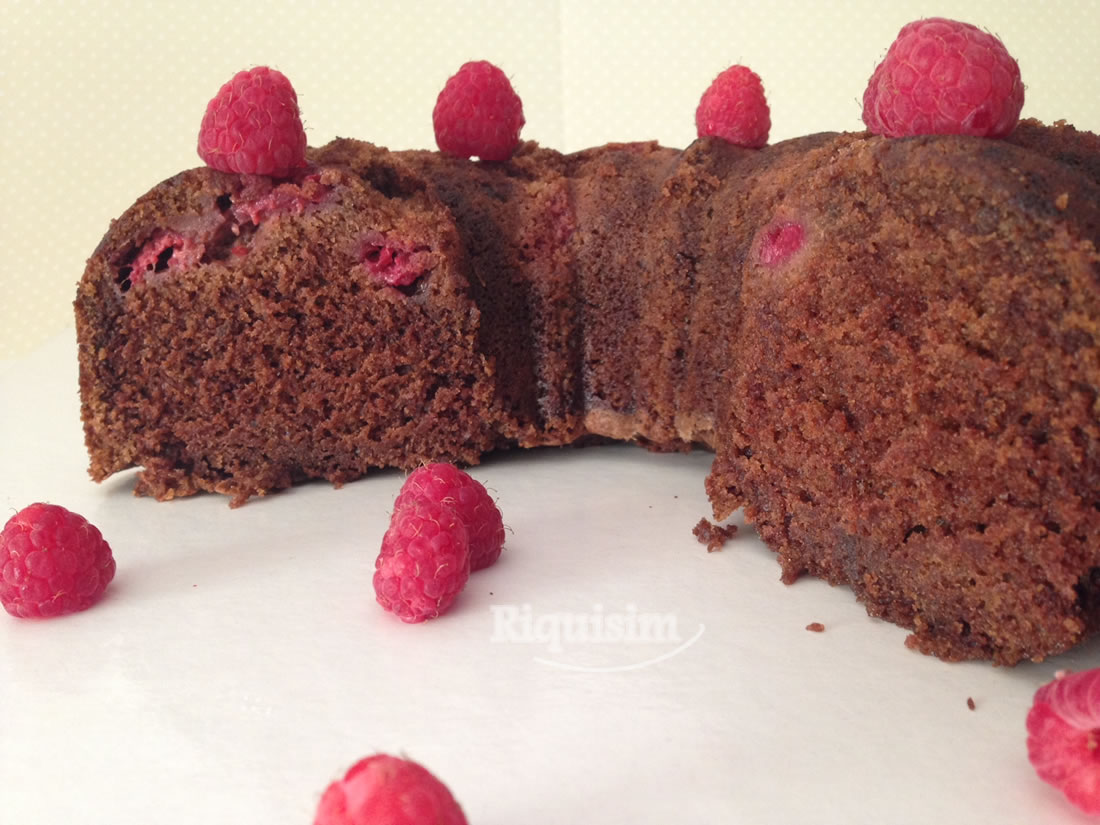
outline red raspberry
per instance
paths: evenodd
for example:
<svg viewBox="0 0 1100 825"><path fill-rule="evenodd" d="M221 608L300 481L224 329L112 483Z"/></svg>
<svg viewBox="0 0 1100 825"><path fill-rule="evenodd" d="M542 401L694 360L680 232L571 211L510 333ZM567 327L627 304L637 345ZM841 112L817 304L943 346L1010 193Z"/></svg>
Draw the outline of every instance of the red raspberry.
<svg viewBox="0 0 1100 825"><path fill-rule="evenodd" d="M1038 689L1026 721L1028 733L1028 756L1040 778L1062 791L1072 804L1089 814L1100 814L1100 668L1061 676Z"/></svg>
<svg viewBox="0 0 1100 825"><path fill-rule="evenodd" d="M120 271L119 286L125 291L134 286L144 283L148 277L166 271L180 271L188 269L200 262L205 247L193 238L168 230L158 230L143 246L132 263Z"/></svg>
<svg viewBox="0 0 1100 825"><path fill-rule="evenodd" d="M0 533L0 602L9 613L18 617L53 617L86 609L99 600L116 571L111 549L98 530L82 517L58 505L35 503L18 512L10 518Z"/></svg>
<svg viewBox="0 0 1100 825"><path fill-rule="evenodd" d="M757 248L757 258L761 264L771 267L779 266L788 260L801 249L805 241L805 228L801 222L779 219L772 222L761 231L759 244Z"/></svg>
<svg viewBox="0 0 1100 825"><path fill-rule="evenodd" d="M466 473L451 464L435 463L418 468L408 476L394 504L395 512L415 500L439 502L452 508L466 528L469 541L470 565L472 572L491 565L499 558L505 538L501 513L483 485Z"/></svg>
<svg viewBox="0 0 1100 825"><path fill-rule="evenodd" d="M864 92L862 105L863 119L866 126L873 134L883 134L884 127L878 117L877 104L878 86L882 76L884 62L880 63L874 71Z"/></svg>
<svg viewBox="0 0 1100 825"><path fill-rule="evenodd" d="M1018 65L998 38L969 24L941 18L930 18L906 24L900 31L881 64L874 70L863 98L863 121L871 132L891 137L927 134L957 134L987 137L1003 137L1011 132L1018 121L1025 96Z"/></svg>
<svg viewBox="0 0 1100 825"><path fill-rule="evenodd" d="M439 779L418 763L384 754L377 754L361 760L349 769L343 779L334 782L324 791L313 825L467 825L467 820L461 808L449 790Z"/></svg>
<svg viewBox="0 0 1100 825"><path fill-rule="evenodd" d="M487 161L505 161L511 157L519 143L519 133L525 122L521 101L503 71L487 61L465 63L446 83L439 95L433 111L433 122L437 145L446 154L467 158L475 156Z"/></svg>
<svg viewBox="0 0 1100 825"><path fill-rule="evenodd" d="M393 237L391 233L383 233L376 230L369 230L361 239L359 256L360 260L372 277L390 286L408 286L414 283L424 274L435 266L435 256L427 245L420 245Z"/></svg>
<svg viewBox="0 0 1100 825"><path fill-rule="evenodd" d="M286 177L294 170L304 166L307 141L299 112L296 94L288 79L281 72L263 66L240 72L224 85L208 105L201 124L198 142L198 154L209 166L225 172Z"/></svg>
<svg viewBox="0 0 1100 825"><path fill-rule="evenodd" d="M735 145L751 148L760 148L767 143L771 123L769 110L760 77L747 67L735 64L719 74L704 93L696 110L697 133L699 137L715 136Z"/></svg>
<svg viewBox="0 0 1100 825"><path fill-rule="evenodd" d="M415 623L437 617L449 609L468 580L470 572L469 547L466 529L452 508L440 502L418 499L395 511L389 528L384 536L373 580L377 601L387 610L406 622Z"/></svg>

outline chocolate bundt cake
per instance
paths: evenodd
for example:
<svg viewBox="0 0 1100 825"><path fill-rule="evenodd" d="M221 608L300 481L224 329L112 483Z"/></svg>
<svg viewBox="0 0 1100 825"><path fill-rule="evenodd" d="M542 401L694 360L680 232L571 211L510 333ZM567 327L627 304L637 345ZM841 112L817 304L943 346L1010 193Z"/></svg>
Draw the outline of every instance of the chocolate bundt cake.
<svg viewBox="0 0 1100 825"><path fill-rule="evenodd" d="M395 152L344 138L309 152L309 166L287 181L194 168L158 185L116 220L88 263L76 300L83 419L94 479L140 465L137 491L165 499L206 490L229 494L234 504L310 477L344 483L378 467L411 467L433 459L472 464L489 451L605 438L634 441L657 450L713 449L715 457L706 487L719 519L740 508L779 557L786 581L805 573L850 585L871 613L912 629L911 645L946 659L991 658L1000 664L1042 658L1080 643L1100 622L1100 139L1069 127L1023 122L1005 141L942 135L889 139L862 134L820 134L751 151L703 138L682 152L648 143L610 145L567 155L526 143L508 163L478 163L429 152Z"/></svg>

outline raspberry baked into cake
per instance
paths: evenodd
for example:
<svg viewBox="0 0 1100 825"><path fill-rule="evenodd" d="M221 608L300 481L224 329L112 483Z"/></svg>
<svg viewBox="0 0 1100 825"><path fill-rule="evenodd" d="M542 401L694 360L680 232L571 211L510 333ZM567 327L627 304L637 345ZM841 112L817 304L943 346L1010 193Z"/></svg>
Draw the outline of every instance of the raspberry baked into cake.
<svg viewBox="0 0 1100 825"><path fill-rule="evenodd" d="M864 101L869 132L813 135L751 149L706 132L683 151L648 142L613 144L565 155L513 137L510 156L493 162L428 151L395 151L344 138L286 161L285 174L224 171L216 158L157 185L116 220L88 262L76 299L83 420L94 479L139 465L138 492L166 499L208 490L230 495L234 504L311 477L344 483L379 467L414 468L431 460L471 464L492 450L615 439L663 451L706 448L715 454L706 486L717 519L740 509L779 558L785 581L807 573L850 586L872 614L911 628L911 646L948 659L987 658L1005 664L1057 654L1100 626L1100 142L1092 133L1016 119L998 140L1004 117L960 116L955 134L895 134L903 110L887 69L877 71Z"/></svg>

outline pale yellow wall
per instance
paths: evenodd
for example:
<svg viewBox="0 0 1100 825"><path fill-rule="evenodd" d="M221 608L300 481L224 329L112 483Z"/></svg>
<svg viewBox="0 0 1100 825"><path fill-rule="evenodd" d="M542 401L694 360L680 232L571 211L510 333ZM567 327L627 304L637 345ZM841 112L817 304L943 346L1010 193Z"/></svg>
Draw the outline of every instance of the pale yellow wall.
<svg viewBox="0 0 1100 825"><path fill-rule="evenodd" d="M693 114L699 95L715 74L733 62L747 63L762 76L772 109L774 140L814 131L861 128L859 101L869 74L902 24L918 17L938 15L968 20L999 34L1020 63L1027 90L1024 114L1100 130L1100 0L1061 2L885 2L881 0L817 3L776 0L648 2L441 2L414 0L398 3L192 2L0 2L0 274L5 290L0 306L0 358L18 356L70 325L73 290L87 258L113 218L160 179L199 163L194 145L205 102L238 69L267 63L287 73L297 90L312 145L343 134L398 148L433 147L430 112L442 82L466 59L489 59L506 69L523 100L528 121L523 136L567 151L612 140L653 139L684 146L693 136Z"/></svg>

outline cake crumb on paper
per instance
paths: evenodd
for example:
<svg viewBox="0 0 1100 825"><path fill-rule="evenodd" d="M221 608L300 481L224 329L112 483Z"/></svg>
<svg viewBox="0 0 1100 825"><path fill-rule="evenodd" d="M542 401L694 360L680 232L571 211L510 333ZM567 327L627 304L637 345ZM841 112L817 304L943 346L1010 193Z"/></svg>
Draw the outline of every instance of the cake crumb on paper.
<svg viewBox="0 0 1100 825"><path fill-rule="evenodd" d="M720 550L730 538L736 535L738 528L735 524L724 526L714 524L705 518L701 518L692 531L699 542L706 545L708 553Z"/></svg>
<svg viewBox="0 0 1100 825"><path fill-rule="evenodd" d="M967 705L968 709L972 711L976 710L976 703L972 697L967 697Z"/></svg>
<svg viewBox="0 0 1100 825"><path fill-rule="evenodd" d="M812 622L806 626L806 630L812 632L819 633L824 632L826 628L824 624L819 622Z"/></svg>

